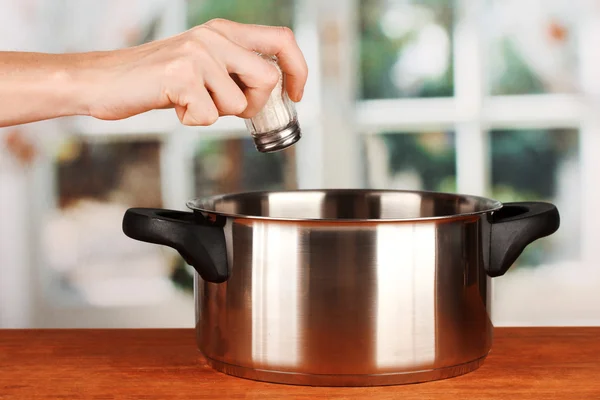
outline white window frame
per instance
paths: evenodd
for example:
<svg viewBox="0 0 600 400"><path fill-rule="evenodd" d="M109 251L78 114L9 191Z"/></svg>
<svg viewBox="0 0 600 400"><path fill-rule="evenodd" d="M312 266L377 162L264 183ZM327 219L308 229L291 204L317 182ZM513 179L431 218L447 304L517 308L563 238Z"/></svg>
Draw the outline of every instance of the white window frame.
<svg viewBox="0 0 600 400"><path fill-rule="evenodd" d="M594 153L600 148L600 91L569 95L488 96L486 87L484 2L456 0L457 14L454 27L455 96L450 98L398 99L356 101L356 68L358 64L357 18L358 0L296 0L295 30L297 39L308 60L310 75L303 101L297 106L304 137L296 146L297 177L299 188L357 187L366 185L362 175L363 162L359 150L361 141L365 136L387 130L411 130L417 132L432 127L453 129L456 133L457 192L484 196L489 193L489 177L488 130L496 128L579 128L580 152L582 228L581 261L575 275L585 272L587 277L599 278L595 267L596 226L600 226L600 213L594 212L600 201L600 193L596 184L595 173L600 170L600 161ZM185 202L193 196L193 150L195 142L209 138L245 138L248 134L241 120L234 118L223 118L211 127L195 128L182 126L171 109L151 112L125 120L108 122L85 118L69 118L70 129L92 140L132 140L145 138L149 135L161 138L164 144L161 151L162 185L163 201L166 208L185 209ZM538 298L533 294L534 304L523 304L524 310L516 317L510 320L505 313L494 322L498 325L575 324L583 321L587 324L600 324L597 310L589 307L583 314L573 317L571 308L561 307L560 296L556 299ZM581 43L581 64L582 88L600 88L600 79L591 73L598 64L592 39ZM164 18L160 36L168 36L186 29L186 0L173 0ZM532 285L532 293L544 293L556 286L556 279L545 280L545 268L539 268L539 272L525 279ZM42 172L36 181L34 196L54 196L51 177ZM583 20L580 30L593 33L598 38L599 21L589 16ZM535 309L554 307L554 316L551 320L536 318ZM494 302L503 303L508 293L494 293ZM333 41L328 42L330 30L338 32ZM85 318L94 319L87 309ZM183 179L168 179L176 175ZM568 295L578 295L575 289Z"/></svg>
<svg viewBox="0 0 600 400"><path fill-rule="evenodd" d="M498 325L600 325L600 296L594 291L600 281L599 271L595 266L597 257L594 251L598 245L597 227L600 222L600 213L594 211L600 203L600 193L596 177L600 167L600 159L596 154L600 147L600 55L594 44L600 40L599 16L582 14L578 32L580 39L580 68L578 72L583 93L506 96L489 96L487 87L486 50L485 2L458 0L456 18L454 22L454 97L445 98L373 100L357 102L357 122L359 135L377 134L385 130L411 130L417 132L432 127L453 129L456 133L457 192L485 196L490 194L490 156L488 146L488 130L502 128L573 128L579 130L579 165L581 177L581 257L570 271L558 270L549 265L541 265L532 272L510 273L506 277L490 279L493 299L491 313L493 322ZM518 279L520 284L530 286L528 291L515 290ZM567 284L565 279L567 275L574 277Z"/></svg>
<svg viewBox="0 0 600 400"><path fill-rule="evenodd" d="M85 117L73 117L60 119L53 134L59 135L64 131L71 132L91 142L119 142L144 141L150 138L161 140L161 188L164 208L186 210L185 204L194 194L193 162L195 145L199 140L236 138L245 138L249 135L242 120L225 116L212 126L199 128L182 126L172 110L156 110L119 121L106 121ZM29 280L31 287L30 293L36 293L29 306L27 321L21 321L21 326L56 327L76 320L79 327L111 326L115 317L122 324L125 315L138 315L134 325L160 326L171 323L169 319L163 320L159 315L167 315L169 307L180 307L180 299L165 304L136 307L114 307L102 309L80 304L71 304L67 298L55 298L57 304L70 304L67 308L47 303L44 295L46 270L44 266L45 256L38 236L33 233L29 244L36 250L30 261L33 278ZM297 40L304 49L315 49L315 54L307 54L312 75L311 80L305 91L303 102L297 105L298 112L302 119L302 130L309 133L297 147L297 163L303 165L299 170L298 179L301 186L323 187L324 173L315 157L316 152L323 154L318 122L320 109L318 39L314 19L316 8L309 2L298 1L295 24ZM56 176L52 173L54 160L46 156L35 166L32 188L33 207L30 230L37 233L36 222L55 207L58 195L55 191ZM167 37L184 31L187 27L187 6L185 0L171 0L161 20L158 37ZM193 315L190 313L189 326L193 326ZM45 322L40 325L40 315L45 315ZM48 315L52 315L52 323L48 325ZM55 43L53 49L58 51L60 46Z"/></svg>
<svg viewBox="0 0 600 400"><path fill-rule="evenodd" d="M358 59L358 0L340 0L325 2L308 0L297 2L295 29L300 46L312 52L307 55L311 72L305 99L299 106L299 114L307 135L298 144L297 170L299 188L357 187L367 185L362 176L364 162L358 149L365 136L388 130L419 132L432 127L456 131L456 164L457 192L485 196L490 194L490 158L488 132L493 129L528 128L578 128L580 148L579 161L581 185L581 253L573 274L585 273L586 277L566 287L564 283L565 271L552 271L551 265L540 265L529 275L520 273L490 280L492 303L491 315L495 325L549 325L600 324L600 310L591 306L574 313L575 304L590 303L591 289L579 290L582 285L600 281L600 275L595 267L596 227L600 225L600 214L594 212L595 205L600 204L600 191L595 183L595 173L600 170L600 160L594 154L600 147L600 78L600 62L594 44L600 41L598 18L582 12L580 28L580 70L575 72L581 77L582 93L502 96L490 96L487 81L486 49L488 45L485 22L486 2L455 0L456 16L454 23L454 96L449 98L395 99L356 101L356 82ZM203 131L203 137L210 131L217 135L230 131L234 124L239 123L239 138L247 134L240 122L233 120ZM567 303L562 296L545 296L558 290L575 299ZM516 291L517 280L531 288L527 293ZM332 42L328 42L330 30L337 32ZM175 203L182 204L183 195ZM500 281L500 290L495 290Z"/></svg>
<svg viewBox="0 0 600 400"><path fill-rule="evenodd" d="M39 221L55 207L58 196L55 190L56 177L53 172L53 159L47 155L42 155L42 159L35 165L32 186L31 222L29 244L34 250L30 263L30 293L32 298L27 311L28 321L21 321L21 326L48 327L76 326L84 328L93 327L131 326L164 327L193 327L193 305L191 300L184 300L179 294L159 304L150 304L146 306L128 306L101 308L73 302L69 296L62 297L60 292L54 292L50 294L55 302L49 303L47 297L47 268L45 268L45 256L39 236ZM180 124L173 110L156 110L120 121L105 121L84 117L61 118L49 134L60 137L65 131L82 137L91 142L101 142L144 141L150 138L161 140L165 145L161 147L161 167L168 174L181 169L178 164L165 163L165 159L177 159L167 157L181 144L174 134ZM171 0L162 15L157 34L158 38L169 37L186 29L186 0ZM169 177L162 170L162 185L163 193L169 201ZM189 314L189 318L184 321L171 316L174 308ZM53 43L53 50L60 51L58 43ZM136 315L135 319L131 320L130 315ZM69 8L65 3L62 7Z"/></svg>

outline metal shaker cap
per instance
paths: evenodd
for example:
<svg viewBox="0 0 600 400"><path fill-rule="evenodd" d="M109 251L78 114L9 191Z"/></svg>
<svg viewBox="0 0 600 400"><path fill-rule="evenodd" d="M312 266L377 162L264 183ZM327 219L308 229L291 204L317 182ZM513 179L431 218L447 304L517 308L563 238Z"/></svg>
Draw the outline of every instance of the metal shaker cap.
<svg viewBox="0 0 600 400"><path fill-rule="evenodd" d="M255 136L253 136L255 145L258 151L265 153L279 151L291 146L300 140L301 136L301 130L297 121L294 121L282 129Z"/></svg>

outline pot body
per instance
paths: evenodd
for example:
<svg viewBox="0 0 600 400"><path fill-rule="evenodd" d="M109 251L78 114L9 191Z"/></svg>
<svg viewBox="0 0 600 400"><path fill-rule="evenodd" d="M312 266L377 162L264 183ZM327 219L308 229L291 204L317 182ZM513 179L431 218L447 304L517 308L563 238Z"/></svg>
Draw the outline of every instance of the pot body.
<svg viewBox="0 0 600 400"><path fill-rule="evenodd" d="M272 382L324 386L359 386L410 383L453 377L479 368L491 347L492 327L489 316L488 281L506 272L528 244L559 229L559 213L552 204L536 202L502 203L479 197L427 192L352 190L331 190L316 191L260 192L218 196L188 202L192 212L157 209L129 209L123 219L123 231L133 239L169 246L177 250L195 270L196 331L198 347L215 369L233 375Z"/></svg>
<svg viewBox="0 0 600 400"><path fill-rule="evenodd" d="M347 386L410 383L451 377L474 370L484 361L492 342L492 326L489 316L488 277L484 268L486 213L457 218L417 221L373 222L282 221L227 217L224 227L230 276L225 283L211 283L195 276L196 328L198 347L214 368L229 374L254 379L293 384Z"/></svg>

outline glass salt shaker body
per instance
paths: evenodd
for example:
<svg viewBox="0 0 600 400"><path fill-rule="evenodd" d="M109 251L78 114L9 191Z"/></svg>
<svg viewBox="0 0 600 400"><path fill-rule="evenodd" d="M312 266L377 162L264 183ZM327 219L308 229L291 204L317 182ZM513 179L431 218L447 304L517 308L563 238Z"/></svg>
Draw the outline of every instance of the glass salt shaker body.
<svg viewBox="0 0 600 400"><path fill-rule="evenodd" d="M289 98L285 86L285 76L277 63L276 57L260 54L261 57L275 65L280 75L279 80L262 110L257 113L253 118L245 119L246 126L253 138L256 149L260 152L266 153L280 151L296 143L301 137L301 130L298 121L296 109L294 104Z"/></svg>

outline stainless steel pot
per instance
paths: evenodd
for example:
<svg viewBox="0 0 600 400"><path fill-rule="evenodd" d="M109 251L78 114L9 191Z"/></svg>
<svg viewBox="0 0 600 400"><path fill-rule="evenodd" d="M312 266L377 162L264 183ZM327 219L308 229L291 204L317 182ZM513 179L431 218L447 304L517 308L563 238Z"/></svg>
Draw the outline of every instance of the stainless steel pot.
<svg viewBox="0 0 600 400"><path fill-rule="evenodd" d="M325 386L357 386L411 383L453 377L477 369L483 362L492 344L492 324L489 317L488 278L503 275L530 242L555 232L559 226L559 213L553 204L528 202L506 204L480 197L417 191L326 190L318 191L253 192L189 201L191 212L132 208L124 215L123 230L132 239L174 247L195 270L196 333L198 346L212 367L227 374L271 382Z"/></svg>

